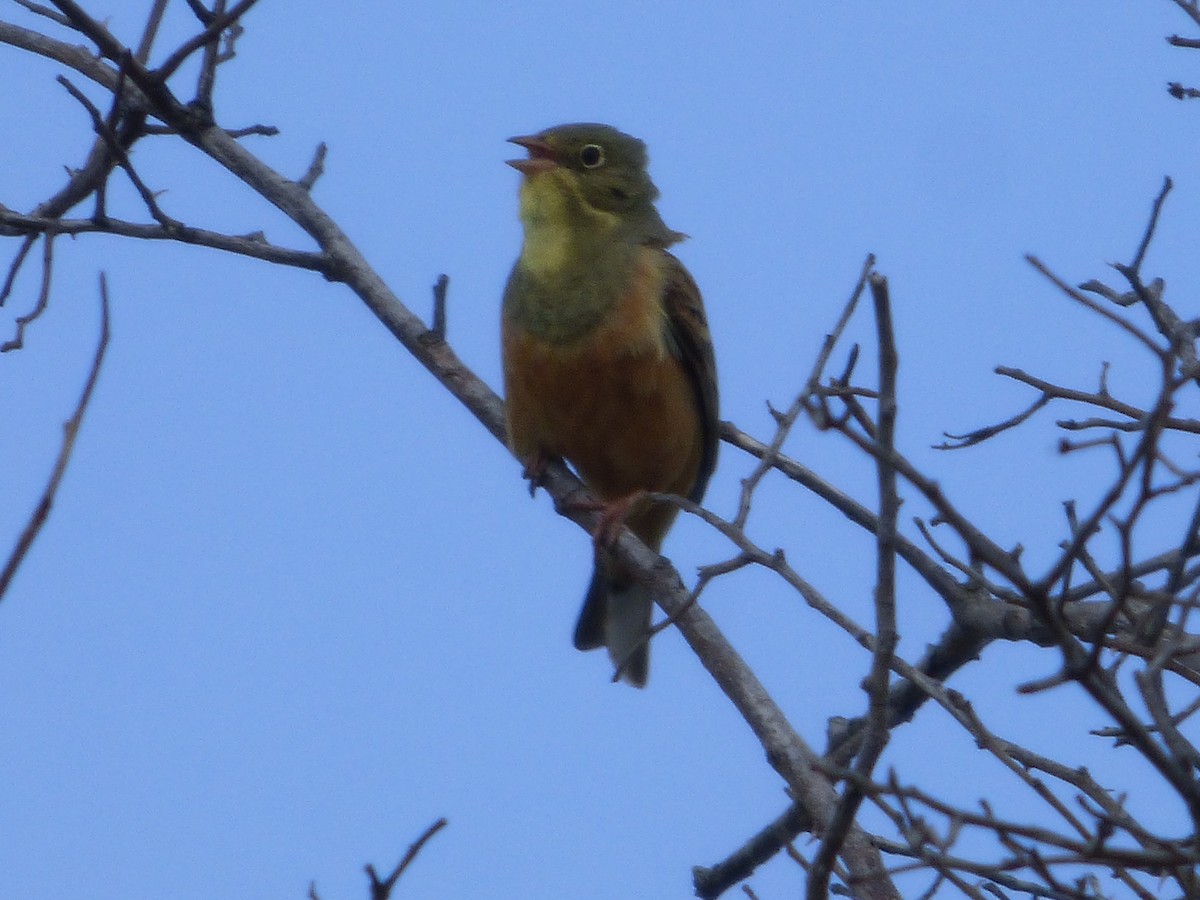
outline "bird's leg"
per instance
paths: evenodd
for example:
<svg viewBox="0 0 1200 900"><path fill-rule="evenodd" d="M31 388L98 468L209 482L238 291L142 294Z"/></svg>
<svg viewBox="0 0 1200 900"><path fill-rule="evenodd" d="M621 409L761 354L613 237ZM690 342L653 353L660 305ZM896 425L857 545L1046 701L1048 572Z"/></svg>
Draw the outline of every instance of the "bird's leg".
<svg viewBox="0 0 1200 900"><path fill-rule="evenodd" d="M521 476L529 481L529 492L531 497L535 496L537 488L542 486L545 473L552 457L541 449L537 449L525 462Z"/></svg>
<svg viewBox="0 0 1200 900"><path fill-rule="evenodd" d="M620 534L621 529L634 506L646 496L647 491L639 490L612 501L587 500L577 499L568 502L574 508L599 512L598 522L592 532L593 541L597 549L607 549L615 544Z"/></svg>

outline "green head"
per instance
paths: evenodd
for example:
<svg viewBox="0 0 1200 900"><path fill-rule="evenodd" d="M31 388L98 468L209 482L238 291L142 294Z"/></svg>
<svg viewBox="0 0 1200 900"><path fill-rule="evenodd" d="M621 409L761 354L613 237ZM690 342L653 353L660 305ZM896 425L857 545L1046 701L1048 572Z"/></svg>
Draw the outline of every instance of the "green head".
<svg viewBox="0 0 1200 900"><path fill-rule="evenodd" d="M527 232L547 228L623 238L629 242L666 247L684 236L665 227L653 203L659 194L647 171L648 156L643 142L608 125L589 123L554 126L535 135L516 137L509 140L529 151L529 158L508 162L525 176L521 193L521 214Z"/></svg>

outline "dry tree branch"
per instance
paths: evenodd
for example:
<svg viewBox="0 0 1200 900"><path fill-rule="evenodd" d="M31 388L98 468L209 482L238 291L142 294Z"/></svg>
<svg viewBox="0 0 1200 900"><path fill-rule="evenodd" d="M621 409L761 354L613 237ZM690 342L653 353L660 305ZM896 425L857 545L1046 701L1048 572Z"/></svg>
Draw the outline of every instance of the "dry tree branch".
<svg viewBox="0 0 1200 900"><path fill-rule="evenodd" d="M950 450L967 448L983 442L1001 433L1021 425L1049 403L1052 397L1045 392L1025 410L1001 422L961 434L942 432L947 441L934 445L934 449ZM1000 371L1002 367L998 367L995 371L999 374L1006 374Z"/></svg>
<svg viewBox="0 0 1200 900"><path fill-rule="evenodd" d="M870 510L802 464L765 444L728 422L721 424L721 437L725 442L750 455L769 462L768 469L774 469L831 505L852 522L874 535L878 528L878 517ZM902 535L896 535L897 553L951 606L968 601L970 593L914 543Z"/></svg>
<svg viewBox="0 0 1200 900"><path fill-rule="evenodd" d="M1192 322L1185 323L1162 298L1163 286L1161 281L1156 281L1153 286L1146 286L1141 278L1141 267L1148 247L1155 231L1165 200L1173 185L1170 176L1164 178L1163 186L1153 205L1151 215L1133 261L1128 265L1117 263L1112 266L1125 277L1135 295L1149 313L1159 333L1168 340L1171 350L1177 357L1185 377L1200 379L1200 364L1195 345L1197 335L1196 324Z"/></svg>
<svg viewBox="0 0 1200 900"><path fill-rule="evenodd" d="M154 0L154 4L148 16L141 40L134 54L134 58L143 65L148 61L153 43L157 36L169 0Z"/></svg>
<svg viewBox="0 0 1200 900"><path fill-rule="evenodd" d="M242 0L227 11L219 11L224 5L224 0L218 0L218 5L202 32L185 42L170 55L154 72L156 79L165 82L181 66L192 53L217 41L222 33L237 23L259 0ZM57 4L68 0L53 0ZM215 69L216 59L211 64ZM211 72L209 78L211 83Z"/></svg>
<svg viewBox="0 0 1200 900"><path fill-rule="evenodd" d="M1161 848L1151 851L1139 848L1128 848L1106 844L1098 846L1094 841L1074 839L1045 827L1012 821L1002 821L990 810L990 804L982 804L982 812L974 812L946 802L914 787L897 786L881 790L882 795L901 796L956 820L959 825L970 825L980 827L994 833L1027 838L1042 846L1058 849L1070 855L1054 862L1061 864L1087 861L1124 867L1171 869L1194 866L1200 863L1200 857L1187 839L1172 843L1165 843ZM1029 864L1029 860L1015 860L1014 867L1023 868Z"/></svg>
<svg viewBox="0 0 1200 900"><path fill-rule="evenodd" d="M1176 99L1183 100L1200 98L1200 89L1188 87L1179 82L1168 82L1168 93ZM1169 38L1168 41L1178 46L1189 47L1200 47L1200 40L1177 38L1173 39Z"/></svg>
<svg viewBox="0 0 1200 900"><path fill-rule="evenodd" d="M70 27L70 22L66 17L46 7L36 3L31 0L13 0L19 5L33 13L47 18L65 27Z"/></svg>
<svg viewBox="0 0 1200 900"><path fill-rule="evenodd" d="M202 57L195 95L194 103L204 110L211 117L213 108L212 99L216 78L216 71L220 58L219 49L220 35L224 28L222 27L203 43ZM212 12L213 18L207 27L212 28L215 20L220 20L225 13L225 0L215 0ZM160 75L160 77L166 78L170 75Z"/></svg>
<svg viewBox="0 0 1200 900"><path fill-rule="evenodd" d="M13 578L48 517L60 484L72 454L81 424L94 390L109 342L109 302L105 275L100 273L101 327L96 351L79 400L73 413L63 426L63 436L59 452L47 484L35 509L17 541L13 550L0 573L0 600L4 596Z"/></svg>
<svg viewBox="0 0 1200 900"><path fill-rule="evenodd" d="M311 192L317 181L324 172L324 167L328 149L325 142L320 142L308 167L297 183L307 191Z"/></svg>
<svg viewBox="0 0 1200 900"><path fill-rule="evenodd" d="M1151 215L1133 259L1127 268L1134 273L1139 273L1149 247L1158 224L1164 202L1173 185L1172 178L1165 176L1162 188L1153 203Z"/></svg>
<svg viewBox="0 0 1200 900"><path fill-rule="evenodd" d="M730 887L746 879L760 866L774 857L799 834L812 831L815 823L809 811L800 805L792 805L783 813L723 860L715 865L694 867L692 871L694 893L701 900L714 900Z"/></svg>
<svg viewBox="0 0 1200 900"><path fill-rule="evenodd" d="M26 234L31 242L39 234L64 234L71 235L98 233L155 241L171 241L205 247L291 267L311 270L329 276L332 271L330 259L324 253L296 250L269 244L261 233L237 236L181 224L169 230L161 225L132 222L108 217L101 223L88 219L62 219L18 214L0 207L0 234Z"/></svg>
<svg viewBox="0 0 1200 900"><path fill-rule="evenodd" d="M938 483L924 474L904 456L895 450L884 450L868 432L860 432L850 427L841 427L836 430L861 450L876 459L882 458L895 468L898 476L918 490L934 508L940 520L950 526L978 560L996 570L1019 591L1028 592L1033 583L1022 567L1017 555L999 546L953 504L945 494ZM857 407L856 415L859 419L865 416L855 398L845 397L848 406Z"/></svg>
<svg viewBox="0 0 1200 900"><path fill-rule="evenodd" d="M48 231L43 234L43 253L41 285L36 303L29 313L16 317L15 322L16 326L14 337L0 345L0 353L16 350L23 347L26 326L41 316L48 307L53 266L53 245L56 232Z"/></svg>
<svg viewBox="0 0 1200 900"><path fill-rule="evenodd" d="M896 662L897 671L919 685L975 739L980 747L994 756L1065 820L1078 837L1060 835L1048 843L1063 847L1077 846L1081 838L1090 848L1102 847L1118 829L1129 834L1146 852L1140 856L1130 854L1126 860L1110 860L1115 875L1136 893L1140 890L1125 867L1160 870L1164 859L1174 860L1180 867L1171 873L1185 887L1191 884L1193 875L1185 863L1188 854L1195 856L1194 848L1186 849L1184 841L1156 838L1145 830L1101 789L1083 769L1072 769L1028 751L1016 744L999 738L985 727L969 703L955 692L907 669L901 661ZM872 798L909 838L909 847L922 848L916 856L941 875L948 876L953 869L982 873L1000 879L996 863L970 863L946 858L947 851L954 841L950 834L946 840L932 841L926 827L912 812L902 793L892 792L900 802L903 814L880 805L887 788L871 787L868 791ZM1089 829L1060 802L1039 779L1030 776L1027 769L1038 768L1055 778L1078 789L1096 804L1095 827ZM974 814L969 811L958 812L943 802L939 807L954 822L954 832ZM1095 861L1101 854L1093 851L1077 860L1064 859L1051 864ZM877 837L877 844L887 852L907 855ZM889 785L896 786L894 774L889 780Z"/></svg>
<svg viewBox="0 0 1200 900"><path fill-rule="evenodd" d="M380 879L375 868L372 864L366 864L365 870L370 880L371 896L372 900L389 900L392 890L403 873L416 858L426 844L434 835L449 823L444 817L437 820L410 846L402 859L386 878Z"/></svg>
<svg viewBox="0 0 1200 900"><path fill-rule="evenodd" d="M1131 417L1130 421L1090 420L1079 421L1063 420L1056 422L1057 426L1066 430L1081 430L1088 427L1097 427L1101 425L1113 429L1132 432L1143 428L1149 412L1115 400L1102 398L1098 395L1089 396L1083 393L1060 388L1053 391L1054 395L1063 399L1078 400L1109 408ZM1200 434L1200 420L1189 418L1179 418L1167 415L1162 418L1161 425L1163 429L1196 434ZM1037 380L1019 373L1011 376L1021 380L1030 379L1030 383ZM1011 374L1006 371L999 374Z"/></svg>
<svg viewBox="0 0 1200 900"><path fill-rule="evenodd" d="M1038 257L1031 254L1026 256L1026 260L1039 272L1071 299L1122 329L1133 337L1161 361L1170 352L1162 348L1147 334L1133 324L1069 285L1048 268Z"/></svg>
<svg viewBox="0 0 1200 900"><path fill-rule="evenodd" d="M60 75L56 80L85 108L92 120L94 130L107 147L117 165L124 170L153 218L165 229L169 231L178 226L178 222L165 214L158 205L154 194L145 184L135 170L126 149L114 131L123 85L123 78L119 79L117 92L114 96L113 108L107 120L100 114L98 109L69 79ZM94 218L102 221L106 216L99 209ZM103 188L105 182L101 181L97 188Z"/></svg>
<svg viewBox="0 0 1200 900"><path fill-rule="evenodd" d="M447 294L449 283L449 277L444 273L439 275L433 287L433 311L430 331L437 340L445 341L447 332L446 307Z"/></svg>
<svg viewBox="0 0 1200 900"><path fill-rule="evenodd" d="M820 758L795 731L754 674L698 604L692 603L675 570L625 530L615 548L622 562L643 575L651 575L644 581L666 614L674 618L684 638L765 747L769 763L783 776L796 802L806 808L817 824L830 821L837 797L819 765ZM863 898L898 897L869 838L854 824L838 852L856 884L856 896ZM550 467L546 484L560 512L569 512L571 495L576 493L578 482L559 466Z"/></svg>
<svg viewBox="0 0 1200 900"><path fill-rule="evenodd" d="M1193 20L1196 25L1200 26L1200 6L1198 6L1196 0L1171 0L1175 5Z"/></svg>
<svg viewBox="0 0 1200 900"><path fill-rule="evenodd" d="M834 859L865 797L861 784L869 778L886 746L891 725L888 719L889 677L897 642L895 595L895 572L897 521L900 504L895 469L889 460L895 454L896 378L898 365L887 280L874 272L869 279L875 309L876 327L879 340L879 377L878 440L884 452L877 457L877 472L880 506L876 536L877 571L875 593L876 630L870 670L863 685L868 695L868 710L853 771L854 777L847 780L833 818L822 837L821 844L813 859L807 889L808 900L820 900L826 896Z"/></svg>
<svg viewBox="0 0 1200 900"><path fill-rule="evenodd" d="M1058 420L1057 427L1072 430L1102 425L1123 430L1138 430L1147 415L1147 411L1119 400L1102 391L1092 392L1064 387L1032 375L1018 368L1001 365L994 368L995 373L1031 387L1041 392L1041 396L1025 411L1003 422L961 435L945 435L958 443L937 445L939 449L958 449L972 446L1024 422L1052 400L1063 400L1095 406L1128 417L1128 422L1113 422ZM1168 417L1163 422L1164 428L1189 433L1200 434L1200 419Z"/></svg>
<svg viewBox="0 0 1200 900"><path fill-rule="evenodd" d="M865 260L854 288L842 311L834 328L826 337L805 386L787 411L776 415L777 426L771 442L759 456L760 462L742 482L738 511L733 523L736 528L743 530L751 510L754 492L773 465L801 412L805 410L809 397L816 391L825 368L832 353L852 316L874 266L875 258L870 253Z"/></svg>
<svg viewBox="0 0 1200 900"><path fill-rule="evenodd" d="M37 234L28 234L21 244L10 265L3 284L0 288L0 308L4 305L11 293L17 276L28 254L36 240ZM25 233L17 230L10 231L4 227L4 217L11 213L7 208L0 204L0 235ZM54 224L51 220L43 231L51 231Z"/></svg>
<svg viewBox="0 0 1200 900"><path fill-rule="evenodd" d="M203 25L207 25L211 23L213 15L203 4L202 0L186 0L189 7L198 21Z"/></svg>

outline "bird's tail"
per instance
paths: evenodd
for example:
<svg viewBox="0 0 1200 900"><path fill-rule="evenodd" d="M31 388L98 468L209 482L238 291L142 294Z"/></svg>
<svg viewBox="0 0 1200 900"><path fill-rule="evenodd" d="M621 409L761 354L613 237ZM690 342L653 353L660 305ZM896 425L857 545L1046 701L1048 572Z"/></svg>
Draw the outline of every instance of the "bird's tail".
<svg viewBox="0 0 1200 900"><path fill-rule="evenodd" d="M588 650L606 646L613 664L619 670L619 678L636 687L644 687L648 679L649 647L648 638L653 602L650 592L643 586L631 580L616 577L607 561L601 558L597 562L575 630L574 643L577 649Z"/></svg>

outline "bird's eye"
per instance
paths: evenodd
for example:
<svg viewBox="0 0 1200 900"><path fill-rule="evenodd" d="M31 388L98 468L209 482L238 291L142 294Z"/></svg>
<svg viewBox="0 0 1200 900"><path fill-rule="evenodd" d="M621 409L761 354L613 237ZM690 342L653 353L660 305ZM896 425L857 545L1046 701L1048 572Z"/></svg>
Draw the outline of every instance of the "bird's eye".
<svg viewBox="0 0 1200 900"><path fill-rule="evenodd" d="M580 149L580 160L584 167L591 169L601 166L605 161L605 156L603 148L599 145L595 144L587 144Z"/></svg>

